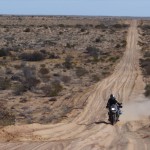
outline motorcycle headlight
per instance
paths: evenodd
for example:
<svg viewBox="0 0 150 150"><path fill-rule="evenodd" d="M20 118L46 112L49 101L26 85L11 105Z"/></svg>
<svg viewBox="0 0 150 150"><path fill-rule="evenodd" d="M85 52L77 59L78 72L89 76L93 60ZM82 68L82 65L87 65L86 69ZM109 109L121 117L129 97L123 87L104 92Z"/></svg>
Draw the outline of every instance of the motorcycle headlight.
<svg viewBox="0 0 150 150"><path fill-rule="evenodd" d="M111 110L115 110L115 108L111 108Z"/></svg>

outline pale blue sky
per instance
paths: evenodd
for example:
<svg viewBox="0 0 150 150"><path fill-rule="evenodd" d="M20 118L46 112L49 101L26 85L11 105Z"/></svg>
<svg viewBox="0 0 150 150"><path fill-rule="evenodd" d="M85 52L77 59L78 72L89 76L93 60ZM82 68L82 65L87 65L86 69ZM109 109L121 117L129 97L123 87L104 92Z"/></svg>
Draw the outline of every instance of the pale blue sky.
<svg viewBox="0 0 150 150"><path fill-rule="evenodd" d="M29 15L81 15L100 16L141 16L150 17L150 0L0 0L0 14L8 14Z"/></svg>

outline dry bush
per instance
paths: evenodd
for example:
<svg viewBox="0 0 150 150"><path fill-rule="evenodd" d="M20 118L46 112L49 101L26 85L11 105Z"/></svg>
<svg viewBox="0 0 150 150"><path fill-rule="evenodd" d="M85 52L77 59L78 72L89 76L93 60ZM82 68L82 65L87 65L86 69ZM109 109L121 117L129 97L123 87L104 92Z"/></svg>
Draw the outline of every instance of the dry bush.
<svg viewBox="0 0 150 150"><path fill-rule="evenodd" d="M92 81L96 82L100 81L100 75L96 74L95 74L93 75L92 76Z"/></svg>
<svg viewBox="0 0 150 150"><path fill-rule="evenodd" d="M10 88L11 87L11 83L10 79L6 78L8 77L3 78L5 77L0 77L0 90L5 90Z"/></svg>
<svg viewBox="0 0 150 150"><path fill-rule="evenodd" d="M25 29L24 28L24 32L30 32L31 31L29 27Z"/></svg>
<svg viewBox="0 0 150 150"><path fill-rule="evenodd" d="M149 97L150 95L150 84L147 84L145 88L145 94L144 92L145 96Z"/></svg>
<svg viewBox="0 0 150 150"><path fill-rule="evenodd" d="M150 25L143 25L138 27L141 27L142 30L149 30L150 29Z"/></svg>
<svg viewBox="0 0 150 150"><path fill-rule="evenodd" d="M49 53L48 56L49 54L48 58L51 59L56 59L61 58L54 53Z"/></svg>
<svg viewBox="0 0 150 150"><path fill-rule="evenodd" d="M146 75L150 75L150 58L145 58L147 59L140 59L140 64L143 70L145 76Z"/></svg>
<svg viewBox="0 0 150 150"><path fill-rule="evenodd" d="M62 86L58 80L56 80L54 81L49 84L47 84L41 88L43 92L45 95L46 96L52 97L57 96L58 96L58 94L62 91L63 87Z"/></svg>
<svg viewBox="0 0 150 150"><path fill-rule="evenodd" d="M36 74L36 70L35 66L29 67L31 66L25 66L21 69L23 70L24 78L25 78L23 82L24 86L29 90L31 90L37 86L40 82L40 81L41 80L37 79Z"/></svg>
<svg viewBox="0 0 150 150"><path fill-rule="evenodd" d="M102 42L102 39L99 37L98 36L95 40L96 43Z"/></svg>
<svg viewBox="0 0 150 150"><path fill-rule="evenodd" d="M57 118L53 115L49 116L45 117L47 116L42 116L39 121L39 123L44 124L50 123L56 119Z"/></svg>
<svg viewBox="0 0 150 150"><path fill-rule="evenodd" d="M88 47L87 46L86 50L89 55L93 57L93 61L96 62L100 61L99 60L100 50L98 48L94 47L90 47L92 46Z"/></svg>
<svg viewBox="0 0 150 150"><path fill-rule="evenodd" d="M76 68L76 73L77 77L80 77L85 75L89 73L88 72L85 68L79 67Z"/></svg>
<svg viewBox="0 0 150 150"><path fill-rule="evenodd" d="M65 76L65 75L61 77L61 80L65 83L69 83L71 81L71 77L69 76Z"/></svg>
<svg viewBox="0 0 150 150"><path fill-rule="evenodd" d="M127 24L115 24L113 25L112 26L112 27L117 29L128 28L130 26Z"/></svg>
<svg viewBox="0 0 150 150"><path fill-rule="evenodd" d="M150 57L150 51L146 51L144 54L144 57L147 57L145 58Z"/></svg>
<svg viewBox="0 0 150 150"><path fill-rule="evenodd" d="M27 91L27 87L23 84L21 83L19 83L14 86L13 94L17 95L21 95L25 92Z"/></svg>
<svg viewBox="0 0 150 150"><path fill-rule="evenodd" d="M108 27L107 26L103 24L98 24L100 25L96 25L95 28L98 29L107 29Z"/></svg>
<svg viewBox="0 0 150 150"><path fill-rule="evenodd" d="M69 55L67 57L66 55L65 62L63 64L64 67L68 69L74 68L73 67L72 61L73 57Z"/></svg>
<svg viewBox="0 0 150 150"><path fill-rule="evenodd" d="M0 51L0 57L9 56L11 54L9 49L7 48L1 48Z"/></svg>
<svg viewBox="0 0 150 150"><path fill-rule="evenodd" d="M5 108L3 104L0 104L0 125L4 126L11 125L15 124L15 116L6 109L6 106Z"/></svg>
<svg viewBox="0 0 150 150"><path fill-rule="evenodd" d="M42 68L40 68L39 73L43 75L45 75L49 73L49 69L44 67Z"/></svg>
<svg viewBox="0 0 150 150"><path fill-rule="evenodd" d="M34 52L32 53L23 53L19 55L19 57L21 60L28 61L40 61L45 59L45 55L43 53L39 52Z"/></svg>
<svg viewBox="0 0 150 150"><path fill-rule="evenodd" d="M112 62L116 62L119 58L119 56L113 56L108 59L108 60Z"/></svg>

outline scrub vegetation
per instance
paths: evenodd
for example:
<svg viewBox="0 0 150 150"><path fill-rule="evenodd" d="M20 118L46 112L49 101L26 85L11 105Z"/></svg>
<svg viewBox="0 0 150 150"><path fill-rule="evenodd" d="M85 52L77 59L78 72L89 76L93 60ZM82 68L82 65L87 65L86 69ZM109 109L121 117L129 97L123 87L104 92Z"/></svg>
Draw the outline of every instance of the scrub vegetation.
<svg viewBox="0 0 150 150"><path fill-rule="evenodd" d="M68 114L77 106L78 102L74 102L73 96L78 95L82 95L82 93L87 91L94 83L98 82L107 77L113 72L115 66L123 55L126 48L126 38L129 25L124 20L115 18L109 18L61 17L44 17L33 16L29 17L25 16L1 16L0 33L1 37L0 46L0 98L2 102L6 104L0 111L2 114L6 107L6 111L2 117L9 116L5 118L10 118L10 122L5 124L14 123L14 117L16 123L32 123L36 122L41 123L50 123L48 122L56 123L67 117ZM145 73L149 73L147 69ZM0 124L4 124L2 120Z"/></svg>

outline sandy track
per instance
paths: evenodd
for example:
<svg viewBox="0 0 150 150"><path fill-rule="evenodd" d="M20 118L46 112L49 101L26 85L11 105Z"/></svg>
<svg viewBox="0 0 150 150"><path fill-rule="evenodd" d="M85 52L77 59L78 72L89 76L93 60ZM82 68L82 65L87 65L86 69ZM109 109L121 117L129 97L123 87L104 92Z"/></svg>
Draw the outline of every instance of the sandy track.
<svg viewBox="0 0 150 150"><path fill-rule="evenodd" d="M144 84L142 80L141 72L139 68L139 48L137 44L138 38L137 23L136 19L131 22L131 27L129 28L127 40L127 47L124 56L120 62L116 67L115 71L111 76L99 83L95 85L91 91L89 97L85 96L86 105L80 114L73 120L60 123L52 125L42 125L36 124L30 125L12 126L6 127L0 130L0 138L2 142L0 144L0 149L5 150L15 150L19 149L24 150L44 150L53 149L57 150L61 149L70 150L81 150L85 149L86 150L108 149L117 150L136 149L142 150L150 148L150 141L147 140L148 136L145 137L144 133L149 130L150 119L146 118L142 118L139 120L132 120L128 121L129 116L123 115L122 120L113 126L107 123L107 111L105 108L107 102L108 96L112 93L116 94L117 99L123 102L124 104L134 100L142 94L144 88Z"/></svg>

